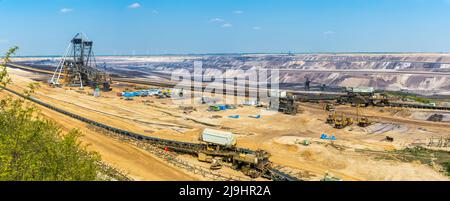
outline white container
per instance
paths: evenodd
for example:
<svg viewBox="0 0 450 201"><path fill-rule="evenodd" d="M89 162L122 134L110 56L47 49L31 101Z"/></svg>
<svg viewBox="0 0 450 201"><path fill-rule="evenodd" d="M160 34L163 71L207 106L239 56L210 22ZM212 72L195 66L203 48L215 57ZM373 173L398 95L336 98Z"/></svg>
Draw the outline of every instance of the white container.
<svg viewBox="0 0 450 201"><path fill-rule="evenodd" d="M254 106L258 104L259 103L255 100L250 100L248 101L244 101L243 105L250 106Z"/></svg>
<svg viewBox="0 0 450 201"><path fill-rule="evenodd" d="M201 136L201 140L208 143L225 146L235 146L237 142L236 137L235 135L230 132L228 132L216 130L205 128Z"/></svg>
<svg viewBox="0 0 450 201"><path fill-rule="evenodd" d="M374 88L372 87L347 87L346 90L347 88L347 92L360 93L372 93L374 92Z"/></svg>
<svg viewBox="0 0 450 201"><path fill-rule="evenodd" d="M272 90L271 92L270 90L270 97L279 98L285 98L287 96L287 92L285 91L276 90Z"/></svg>

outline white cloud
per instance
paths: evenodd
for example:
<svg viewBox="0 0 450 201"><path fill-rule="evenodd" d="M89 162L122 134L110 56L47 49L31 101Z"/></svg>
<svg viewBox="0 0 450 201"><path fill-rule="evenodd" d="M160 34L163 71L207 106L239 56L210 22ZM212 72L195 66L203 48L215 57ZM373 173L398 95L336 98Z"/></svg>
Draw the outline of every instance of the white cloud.
<svg viewBox="0 0 450 201"><path fill-rule="evenodd" d="M231 23L229 23L225 20L221 18L214 18L210 20L211 23L215 23L220 24L221 27L224 28L229 28L233 26Z"/></svg>
<svg viewBox="0 0 450 201"><path fill-rule="evenodd" d="M73 11L73 9L69 8L64 8L60 9L60 12L63 13L68 13Z"/></svg>
<svg viewBox="0 0 450 201"><path fill-rule="evenodd" d="M241 10L236 10L234 11L233 12L233 13L239 15L239 14L243 14L245 12Z"/></svg>
<svg viewBox="0 0 450 201"><path fill-rule="evenodd" d="M333 31L326 31L322 33L325 35L333 35L336 33Z"/></svg>
<svg viewBox="0 0 450 201"><path fill-rule="evenodd" d="M138 3L134 3L130 5L127 7L131 9L136 9L141 7L142 6Z"/></svg>
<svg viewBox="0 0 450 201"><path fill-rule="evenodd" d="M228 28L232 27L232 24L228 23L224 23L226 24L222 24L223 29L224 28Z"/></svg>
<svg viewBox="0 0 450 201"><path fill-rule="evenodd" d="M223 22L226 20L219 18L214 18L209 21L215 23L218 22Z"/></svg>
<svg viewBox="0 0 450 201"><path fill-rule="evenodd" d="M258 26L255 26L251 28L254 30L261 30L262 28Z"/></svg>
<svg viewBox="0 0 450 201"><path fill-rule="evenodd" d="M6 39L0 39L0 44L8 43L9 41Z"/></svg>

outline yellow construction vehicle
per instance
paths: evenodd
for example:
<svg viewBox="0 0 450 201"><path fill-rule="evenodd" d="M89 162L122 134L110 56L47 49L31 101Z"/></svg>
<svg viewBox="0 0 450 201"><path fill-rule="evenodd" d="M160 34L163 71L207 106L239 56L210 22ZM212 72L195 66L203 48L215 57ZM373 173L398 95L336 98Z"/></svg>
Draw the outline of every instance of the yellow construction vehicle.
<svg viewBox="0 0 450 201"><path fill-rule="evenodd" d="M353 119L349 117L345 117L343 113L342 113L340 117L341 118L335 118L334 123L334 128L341 129L342 129L353 124Z"/></svg>
<svg viewBox="0 0 450 201"><path fill-rule="evenodd" d="M357 121L356 119L357 123L357 125L361 127L366 127L370 125L371 123L369 119L367 117L363 116L361 109L358 105L356 108Z"/></svg>
<svg viewBox="0 0 450 201"><path fill-rule="evenodd" d="M324 107L325 110L331 112L335 110L335 108L333 104L326 104Z"/></svg>
<svg viewBox="0 0 450 201"><path fill-rule="evenodd" d="M328 117L326 121L326 123L331 125L332 123L333 125L336 119L336 112L333 113L329 113Z"/></svg>

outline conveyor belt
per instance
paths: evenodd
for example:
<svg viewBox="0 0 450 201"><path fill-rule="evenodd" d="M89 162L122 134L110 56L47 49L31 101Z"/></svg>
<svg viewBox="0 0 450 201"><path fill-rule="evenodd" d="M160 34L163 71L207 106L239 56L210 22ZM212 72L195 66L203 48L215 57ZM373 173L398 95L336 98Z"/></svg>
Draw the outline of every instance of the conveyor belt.
<svg viewBox="0 0 450 201"><path fill-rule="evenodd" d="M450 107L433 106L429 105L412 104L402 103L389 103L388 106L393 107L410 108L422 109L439 110L445 110L450 111Z"/></svg>
<svg viewBox="0 0 450 201"><path fill-rule="evenodd" d="M201 151L206 149L206 145L197 143L193 143L170 140L146 136L136 133L113 127L81 116L67 111L49 104L37 99L32 97L28 97L20 93L5 87L0 87L3 89L18 96L29 100L35 103L57 112L91 125L101 128L120 135L132 138L149 143L153 144L162 148L166 147L174 151L185 153L193 154L197 154ZM283 181L296 181L297 179L274 168L268 169L268 171L272 180ZM235 151L248 154L254 153L254 151L248 149L238 148Z"/></svg>

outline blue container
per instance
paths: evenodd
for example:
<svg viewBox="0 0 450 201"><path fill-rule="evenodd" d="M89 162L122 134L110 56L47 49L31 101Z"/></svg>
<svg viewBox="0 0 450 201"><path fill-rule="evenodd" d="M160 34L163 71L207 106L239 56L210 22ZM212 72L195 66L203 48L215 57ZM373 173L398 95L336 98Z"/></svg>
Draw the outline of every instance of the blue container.
<svg viewBox="0 0 450 201"><path fill-rule="evenodd" d="M123 95L125 97L134 97L135 96L133 92L124 92Z"/></svg>
<svg viewBox="0 0 450 201"><path fill-rule="evenodd" d="M227 110L227 106L225 105L218 105L219 109L222 110Z"/></svg>

